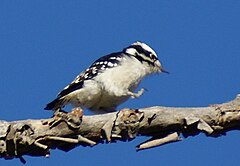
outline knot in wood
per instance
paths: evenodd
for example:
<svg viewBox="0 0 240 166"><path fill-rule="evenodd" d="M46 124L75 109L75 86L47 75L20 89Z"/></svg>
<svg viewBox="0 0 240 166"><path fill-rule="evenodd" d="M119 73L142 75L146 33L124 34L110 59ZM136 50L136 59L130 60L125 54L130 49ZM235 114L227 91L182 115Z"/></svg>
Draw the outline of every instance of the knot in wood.
<svg viewBox="0 0 240 166"><path fill-rule="evenodd" d="M143 119L144 115L144 113L139 111L140 110L134 109L123 109L118 112L116 120L114 124L113 131L112 129L112 134L119 135L124 139L130 139L134 138L137 134L139 130L140 123Z"/></svg>

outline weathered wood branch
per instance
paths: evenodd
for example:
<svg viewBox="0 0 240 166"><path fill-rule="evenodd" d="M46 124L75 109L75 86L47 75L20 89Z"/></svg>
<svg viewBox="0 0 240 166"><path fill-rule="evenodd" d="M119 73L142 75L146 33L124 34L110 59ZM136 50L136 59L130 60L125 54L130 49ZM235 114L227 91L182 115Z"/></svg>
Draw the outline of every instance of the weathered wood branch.
<svg viewBox="0 0 240 166"><path fill-rule="evenodd" d="M57 149L68 151L79 145L86 146L93 146L99 143L109 142L119 140L126 141L142 135L151 137L147 141L137 146L137 150L141 150L180 140L180 134L185 137L198 134L203 131L207 136L218 137L230 130L239 130L240 126L240 94L235 99L227 103L211 105L207 107L187 108L163 107L158 106L154 107L138 109L124 109L117 112L99 115L89 116L82 116L82 111L79 109L74 109L69 113L62 111L57 112L52 118L48 119L15 121L11 122L4 121L0 121L0 157L7 159L19 158L24 163L23 155L38 156L43 156L48 157L50 154L50 149Z"/></svg>

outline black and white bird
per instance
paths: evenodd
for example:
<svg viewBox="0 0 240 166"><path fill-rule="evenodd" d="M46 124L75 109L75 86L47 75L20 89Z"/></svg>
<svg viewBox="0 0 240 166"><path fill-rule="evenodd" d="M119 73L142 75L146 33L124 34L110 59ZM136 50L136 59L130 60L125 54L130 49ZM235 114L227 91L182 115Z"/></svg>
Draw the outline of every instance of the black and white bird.
<svg viewBox="0 0 240 166"><path fill-rule="evenodd" d="M49 103L45 108L47 110L51 110L55 111L63 107L68 104L70 104L74 107L79 107L86 108L95 113L105 113L115 111L117 106L125 101L130 98L136 98L142 95L144 91L143 88L136 93L134 91L145 76L156 73L164 72L168 73L162 67L160 62L157 57L157 55L153 49L146 44L138 41L118 52L112 53L108 55L102 57L97 60L88 68L84 71L80 73L77 77L58 94L56 99Z"/></svg>

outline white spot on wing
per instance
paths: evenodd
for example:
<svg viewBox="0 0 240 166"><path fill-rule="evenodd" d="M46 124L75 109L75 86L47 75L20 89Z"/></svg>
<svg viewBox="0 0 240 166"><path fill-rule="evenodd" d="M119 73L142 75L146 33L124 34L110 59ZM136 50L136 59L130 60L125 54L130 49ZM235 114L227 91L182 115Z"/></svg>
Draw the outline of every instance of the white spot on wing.
<svg viewBox="0 0 240 166"><path fill-rule="evenodd" d="M109 62L108 61L108 65L109 67L113 67L114 66L113 63Z"/></svg>
<svg viewBox="0 0 240 166"><path fill-rule="evenodd" d="M97 73L96 70L92 70L92 74L96 74Z"/></svg>
<svg viewBox="0 0 240 166"><path fill-rule="evenodd" d="M103 65L102 64L101 70L105 70L106 68L105 67L107 66Z"/></svg>
<svg viewBox="0 0 240 166"><path fill-rule="evenodd" d="M88 78L88 74L85 74L84 77L85 79Z"/></svg>
<svg viewBox="0 0 240 166"><path fill-rule="evenodd" d="M121 61L123 59L121 57L117 57L116 59L117 61Z"/></svg>
<svg viewBox="0 0 240 166"><path fill-rule="evenodd" d="M77 83L81 80L77 79L73 82Z"/></svg>
<svg viewBox="0 0 240 166"><path fill-rule="evenodd" d="M95 66L90 69L95 70L96 70L96 67Z"/></svg>

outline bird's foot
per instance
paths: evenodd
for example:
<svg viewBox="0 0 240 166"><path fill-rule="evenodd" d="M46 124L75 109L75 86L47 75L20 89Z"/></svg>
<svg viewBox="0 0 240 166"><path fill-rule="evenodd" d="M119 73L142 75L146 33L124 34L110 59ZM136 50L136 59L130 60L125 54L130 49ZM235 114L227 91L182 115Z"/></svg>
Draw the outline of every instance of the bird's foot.
<svg viewBox="0 0 240 166"><path fill-rule="evenodd" d="M135 93L128 91L128 95L132 96L130 97L133 98L138 98L139 97L144 93L145 89L143 88L142 88L136 93Z"/></svg>
<svg viewBox="0 0 240 166"><path fill-rule="evenodd" d="M68 112L70 113L60 110L56 110L54 113L53 118L52 118L49 120L43 122L43 124L47 124L52 128L56 126L62 122L68 123L66 124L73 129L75 129L79 128L82 120L82 112L83 112L81 108L73 108L71 112Z"/></svg>

